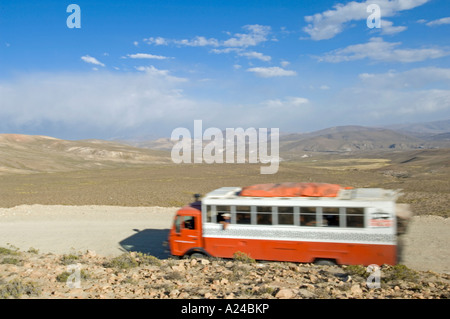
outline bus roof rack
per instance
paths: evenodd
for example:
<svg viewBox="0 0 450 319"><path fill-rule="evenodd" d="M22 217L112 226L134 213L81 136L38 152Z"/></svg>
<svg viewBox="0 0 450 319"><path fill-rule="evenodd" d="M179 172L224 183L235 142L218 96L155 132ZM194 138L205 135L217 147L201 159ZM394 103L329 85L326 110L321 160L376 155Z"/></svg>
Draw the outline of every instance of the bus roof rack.
<svg viewBox="0 0 450 319"><path fill-rule="evenodd" d="M353 188L345 187L335 184L313 183L283 183L279 184L259 184L243 188L239 187L222 187L207 193L204 199L236 199L240 198L257 199L265 198L280 199L310 200L324 198L338 200L396 200L400 194L400 190L393 190L378 188Z"/></svg>

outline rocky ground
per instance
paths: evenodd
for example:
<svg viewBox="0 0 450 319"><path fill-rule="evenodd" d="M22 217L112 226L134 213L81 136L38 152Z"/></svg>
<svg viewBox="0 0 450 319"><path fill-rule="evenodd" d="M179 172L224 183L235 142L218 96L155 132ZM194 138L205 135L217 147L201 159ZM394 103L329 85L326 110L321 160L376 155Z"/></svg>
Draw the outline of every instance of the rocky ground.
<svg viewBox="0 0 450 319"><path fill-rule="evenodd" d="M373 298L430 299L448 299L450 295L450 275L427 271L416 271L401 265L391 266L383 265L380 270L380 286L376 286L376 272L369 273L364 266L322 266L310 264L280 263L259 263L244 255L236 255L233 260L213 259L167 259L161 260L153 256L132 252L113 257L101 256L92 251L62 255L49 253L43 254L35 250L24 252L11 248L0 248L0 298L42 298L121 299L129 298L172 299L190 299L195 298L216 299L289 299L294 298L305 299L369 299Z"/></svg>

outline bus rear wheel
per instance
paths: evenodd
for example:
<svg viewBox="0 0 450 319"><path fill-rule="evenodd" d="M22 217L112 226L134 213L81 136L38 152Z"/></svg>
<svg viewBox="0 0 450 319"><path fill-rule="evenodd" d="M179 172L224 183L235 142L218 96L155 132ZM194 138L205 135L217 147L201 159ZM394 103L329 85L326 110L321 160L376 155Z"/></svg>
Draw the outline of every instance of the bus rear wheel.
<svg viewBox="0 0 450 319"><path fill-rule="evenodd" d="M337 265L336 261L333 259L316 259L314 262L314 264L318 265L333 266Z"/></svg>

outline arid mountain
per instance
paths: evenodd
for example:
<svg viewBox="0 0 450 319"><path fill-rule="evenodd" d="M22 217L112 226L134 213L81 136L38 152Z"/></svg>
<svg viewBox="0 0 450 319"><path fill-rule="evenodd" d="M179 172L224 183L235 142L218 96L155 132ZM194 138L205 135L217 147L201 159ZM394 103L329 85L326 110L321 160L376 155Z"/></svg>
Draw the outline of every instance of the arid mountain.
<svg viewBox="0 0 450 319"><path fill-rule="evenodd" d="M408 150L425 149L446 148L450 148L450 120L444 121L417 124L390 126L393 128L369 127L352 125L346 126L338 126L312 132L304 133L280 134L280 154L292 154L304 152L327 152L340 153L379 150ZM163 150L170 151L175 143L168 138L159 138L161 139L144 141L129 143L134 146L158 150Z"/></svg>
<svg viewBox="0 0 450 319"><path fill-rule="evenodd" d="M428 141L450 141L450 132L444 132L446 133L435 134L424 137L422 138Z"/></svg>
<svg viewBox="0 0 450 319"><path fill-rule="evenodd" d="M105 168L129 165L169 162L170 158L166 152L138 148L109 141L95 140L70 141L44 136L36 136L13 134L0 134L0 174L11 173L53 172L95 168Z"/></svg>
<svg viewBox="0 0 450 319"><path fill-rule="evenodd" d="M364 151L380 149L390 150L397 149L415 149L437 147L419 138L386 129L357 126L342 126L322 130L306 134L292 135L280 138L280 152L296 152L300 151L313 152L345 152Z"/></svg>
<svg viewBox="0 0 450 319"><path fill-rule="evenodd" d="M410 135L423 138L430 138L433 136L437 136L444 133L450 133L450 119L446 120L437 121L429 122L417 123L405 124L401 124L386 126L386 128L400 132Z"/></svg>

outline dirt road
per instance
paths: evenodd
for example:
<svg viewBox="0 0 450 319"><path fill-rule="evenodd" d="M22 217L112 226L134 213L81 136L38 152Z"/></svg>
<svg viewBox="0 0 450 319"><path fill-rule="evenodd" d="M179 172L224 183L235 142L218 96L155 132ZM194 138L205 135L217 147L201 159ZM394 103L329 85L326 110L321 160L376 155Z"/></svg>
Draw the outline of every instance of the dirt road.
<svg viewBox="0 0 450 319"><path fill-rule="evenodd" d="M166 258L168 255L161 243L167 239L168 232L177 208L149 207L86 206L65 206L23 205L11 208L0 208L0 247L7 247L11 245L22 250L27 250L31 247L37 249L42 253L50 252L60 254L90 250L105 256L113 256L118 255L125 251L140 251L151 254L159 258ZM426 271L430 270L441 273L450 273L450 219L434 216L417 216L412 219L408 232L404 238L404 264L413 269Z"/></svg>
<svg viewBox="0 0 450 319"><path fill-rule="evenodd" d="M0 208L0 246L12 245L22 250L28 250L31 246L43 253L50 252L60 254L90 250L105 256L112 256L117 255L127 250L140 250L144 252L151 253L159 257L164 257L164 250L160 244L167 239L168 231L177 208L147 207L87 206L68 206L22 205L11 208Z"/></svg>

